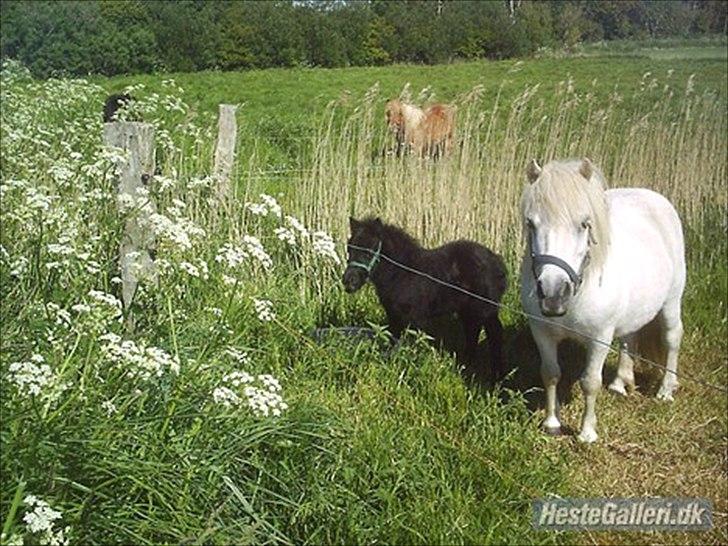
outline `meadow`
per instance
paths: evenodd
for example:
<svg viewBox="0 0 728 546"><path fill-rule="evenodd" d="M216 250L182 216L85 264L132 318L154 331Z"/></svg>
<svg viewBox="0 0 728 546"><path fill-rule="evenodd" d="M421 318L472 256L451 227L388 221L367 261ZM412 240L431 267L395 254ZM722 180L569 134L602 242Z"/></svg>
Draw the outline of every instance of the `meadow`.
<svg viewBox="0 0 728 546"><path fill-rule="evenodd" d="M347 543L477 543L722 544L728 542L726 371L728 269L726 265L726 68L721 58L609 56L373 68L276 70L35 81L18 65L6 65L2 75L2 228L0 235L1 356L0 508L3 542L242 544ZM528 160L587 156L601 166L612 186L646 186L668 195L682 215L688 244L688 284L684 305L685 338L679 371L685 375L672 405L654 400L659 374L645 364L637 366L638 392L624 399L603 393L598 400L600 440L596 445L580 446L571 435L549 438L540 432L538 356L517 302L518 265L523 248L518 202ZM494 387L485 371L462 369L454 357L413 332L399 350L389 354L383 313L370 289L349 297L341 285L349 217L370 214L403 226L428 246L465 236L491 246L507 260L510 285L502 312L511 377ZM531 500L550 496L699 496L713 501L715 527L706 533L544 533L531 528ZM135 200L117 202L114 167L125 158L102 146L101 110L106 94L127 88L137 98L134 115L156 125L158 176ZM383 119L383 102L397 94L417 102L448 101L458 106L458 145L452 156L439 162L391 156ZM133 306L135 330L127 333L119 298L118 245L125 221L147 207L154 202L157 277L141 285ZM231 196L220 201L211 172L219 103L238 103L239 143ZM578 349L566 347L563 421L575 428L581 412ZM360 343L336 336L319 343L309 335L316 327L369 324L377 336Z"/></svg>

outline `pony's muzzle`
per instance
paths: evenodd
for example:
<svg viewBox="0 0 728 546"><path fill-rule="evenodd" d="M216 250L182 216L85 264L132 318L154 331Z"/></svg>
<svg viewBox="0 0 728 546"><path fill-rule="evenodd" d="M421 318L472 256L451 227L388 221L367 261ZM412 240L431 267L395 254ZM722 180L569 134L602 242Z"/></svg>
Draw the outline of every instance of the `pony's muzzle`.
<svg viewBox="0 0 728 546"><path fill-rule="evenodd" d="M366 283L367 276L362 269L355 267L348 267L345 271L342 278L342 282L347 293L353 293L360 289Z"/></svg>
<svg viewBox="0 0 728 546"><path fill-rule="evenodd" d="M538 278L536 289L542 314L545 316L563 316L566 312L569 301L574 292L572 282L561 278L555 279L544 279Z"/></svg>

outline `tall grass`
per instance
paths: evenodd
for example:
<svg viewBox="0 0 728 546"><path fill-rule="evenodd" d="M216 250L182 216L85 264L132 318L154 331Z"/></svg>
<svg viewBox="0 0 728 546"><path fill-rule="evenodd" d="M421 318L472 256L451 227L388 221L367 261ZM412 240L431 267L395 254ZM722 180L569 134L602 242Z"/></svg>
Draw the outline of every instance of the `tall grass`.
<svg viewBox="0 0 728 546"><path fill-rule="evenodd" d="M156 126L158 168L148 194L118 202L114 170L124 156L102 147L100 110L104 90L85 81L33 81L18 65L3 70L0 262L0 474L1 543L172 543L259 544L397 542L476 542L485 538L536 541L527 510L531 496L560 493L561 464L556 456L525 464L545 444L520 395L502 404L498 393L484 395L468 389L453 370L452 361L419 338L389 358L383 334L359 346L337 338L320 347L308 337L313 327L348 312L366 318L369 309L343 298L338 279L341 258L334 243L315 224L299 225L269 196L260 197L255 157L242 161L235 195L220 202L210 173L213 147L211 126L191 115L174 82L163 95L134 89L139 112ZM125 221L151 199L156 203L156 280L141 283L132 308L136 329L128 331L120 314L118 252ZM260 311L260 302L269 302L270 312Z"/></svg>
<svg viewBox="0 0 728 546"><path fill-rule="evenodd" d="M694 92L692 77L686 82L660 81L647 72L638 91L628 98L614 92L606 102L596 100L593 92L575 93L572 81L563 81L554 88L530 85L510 103L484 97L483 89L477 87L457 99L457 143L451 156L438 162L412 157L400 159L384 152L390 144L379 112L381 100L375 86L354 108L332 103L328 120L321 127L310 174L305 177L295 202L305 217L343 236L346 232L348 215L376 214L404 227L427 244L437 244L462 236L485 242L504 255L514 265L522 247L518 204L525 181L525 165L530 158L549 159L587 156L600 165L612 187L633 186L647 187L664 194L679 210L698 262L720 259L723 251L707 244L726 205L726 121L724 100L712 91ZM592 88L610 83L593 80ZM340 125L334 121L338 115L345 119Z"/></svg>
<svg viewBox="0 0 728 546"><path fill-rule="evenodd" d="M0 413L0 521L6 540L42 540L23 520L33 509L26 496L35 494L63 515L50 529L80 543L404 543L557 542L561 536L536 534L529 524L531 498L570 492L564 478L573 459L542 437L521 393L469 389L454 370L452 359L417 337L390 356L380 327L374 340L356 344L337 337L317 346L308 333L320 324L378 322L381 312L372 296L345 297L339 281L349 214L373 213L405 227L430 245L461 236L481 240L503 254L514 269L521 251L518 205L526 159L587 155L603 167L613 185L644 185L663 192L677 204L694 245L690 263L719 265L726 244L713 219L725 220L725 108L715 95L693 92L688 82L655 83L647 76L641 93L602 101L574 92L567 80L555 88L529 86L514 100L494 99L480 86L458 97L458 146L451 157L435 162L388 156L379 89L332 104L306 145L282 135L286 158L297 145L299 162L287 178L271 173L268 135L247 134L239 149L234 193L226 202L217 199L211 172L215 120L178 101L184 93L170 81L162 94L135 88L144 117L156 125L160 174L154 178L151 195L164 219L156 248L159 282L143 285L135 300L136 330L128 333L118 319L118 246L125 218L117 206L113 174L118 155L102 148L100 113L104 90L85 81L33 81L18 67L3 72L0 262ZM287 408L278 416L261 414L246 402L247 393L230 379L241 373L278 377ZM250 250L248 236L257 237L272 264L270 268ZM261 192L275 193L284 187L281 216ZM266 321L252 299L270 300L275 317ZM15 365L23 362L39 392L30 392ZM294 245L281 238L281 227L293 231ZM298 218L308 231L296 228L286 214Z"/></svg>

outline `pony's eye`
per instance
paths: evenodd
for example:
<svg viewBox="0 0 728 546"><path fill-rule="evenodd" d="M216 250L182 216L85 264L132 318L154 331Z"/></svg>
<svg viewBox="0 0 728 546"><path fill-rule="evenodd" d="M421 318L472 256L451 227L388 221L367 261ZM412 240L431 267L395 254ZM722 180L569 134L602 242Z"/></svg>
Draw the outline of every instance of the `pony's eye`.
<svg viewBox="0 0 728 546"><path fill-rule="evenodd" d="M591 224L589 219L586 219L582 221L581 226L582 230L586 230L586 229L590 228Z"/></svg>
<svg viewBox="0 0 728 546"><path fill-rule="evenodd" d="M534 222L529 218L526 219L526 224L529 230L534 230L535 228Z"/></svg>

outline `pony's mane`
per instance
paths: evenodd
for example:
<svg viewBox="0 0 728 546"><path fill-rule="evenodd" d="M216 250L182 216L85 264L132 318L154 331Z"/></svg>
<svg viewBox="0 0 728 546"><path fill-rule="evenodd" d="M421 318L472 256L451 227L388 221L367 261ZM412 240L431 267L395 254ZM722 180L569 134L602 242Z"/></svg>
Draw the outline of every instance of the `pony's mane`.
<svg viewBox="0 0 728 546"><path fill-rule="evenodd" d="M417 127L424 120L426 116L424 111L418 107L414 105L406 103L401 103L401 110L407 129L411 130Z"/></svg>
<svg viewBox="0 0 728 546"><path fill-rule="evenodd" d="M402 229L394 225L390 224L382 223L383 238L393 243L394 246L399 249L420 248L419 242L412 236L407 233ZM368 217L360 221L360 222L367 231L372 230L376 230L377 219L373 217Z"/></svg>
<svg viewBox="0 0 728 546"><path fill-rule="evenodd" d="M606 181L602 172L592 165L590 178L586 180L580 171L582 160L561 160L550 162L544 165L537 180L529 185L523 193L522 206L523 216L527 217L536 212L554 220L574 224L581 222L580 214L588 213L591 219L592 236L596 243L592 245L590 250L591 266L600 271L606 259L610 241L610 229L607 204L605 195Z"/></svg>

